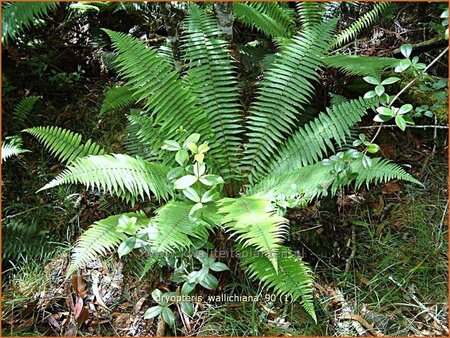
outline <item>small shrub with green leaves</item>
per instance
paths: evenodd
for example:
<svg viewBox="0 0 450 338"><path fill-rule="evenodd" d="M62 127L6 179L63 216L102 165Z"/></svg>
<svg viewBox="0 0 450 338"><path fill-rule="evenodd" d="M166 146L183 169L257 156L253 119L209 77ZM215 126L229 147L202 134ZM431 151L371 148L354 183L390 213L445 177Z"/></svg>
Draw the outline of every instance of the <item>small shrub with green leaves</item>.
<svg viewBox="0 0 450 338"><path fill-rule="evenodd" d="M248 275L279 296L288 295L294 301L299 300L307 312L316 320L313 298L313 276L307 264L284 243L290 222L285 216L287 208L303 207L312 201L352 185L356 187L398 179L421 184L399 166L379 157L372 157L380 148L362 134L354 141L352 129L366 114L396 118L412 110L406 103L398 109L387 105L386 87L398 78L380 79L381 70L407 66L405 61L390 59L330 54L333 49L354 37L378 15L385 5L377 4L373 11L347 30L335 35L336 20L327 18L322 4L302 3L298 4L300 29L294 30L295 13L281 4L234 4L235 14L247 24L270 36L283 37L281 47L258 83L258 90L247 112L241 104L235 58L215 16L191 2L184 24L181 49L182 67L174 68L172 58L128 35L105 29L117 53L113 64L127 86L109 93L102 109L106 112L135 102L137 108L129 117L133 150L128 154L109 154L90 141L82 145L80 135L58 128L26 129L69 166L41 190L64 184L79 184L117 196L133 205L138 201L152 200L160 205L150 216L141 210L110 216L94 223L79 239L74 249L68 274L72 274L96 256L117 250L122 257L137 247L150 254L150 267L165 255L175 258L164 263L174 270L173 278L182 285L180 293L193 293L198 285L210 289L218 285L215 275L227 267L205 253L212 246L208 240L213 233L221 231L229 236ZM361 98L348 99L341 97L308 123L299 122L320 83L321 72L326 66L341 68L350 73L365 76L367 81L375 86L374 92ZM146 318L160 315L172 326L175 320L169 295L156 290L152 295L157 305L147 311ZM408 59L408 66L423 71L419 63ZM194 263L185 263L186 254L196 258Z"/></svg>

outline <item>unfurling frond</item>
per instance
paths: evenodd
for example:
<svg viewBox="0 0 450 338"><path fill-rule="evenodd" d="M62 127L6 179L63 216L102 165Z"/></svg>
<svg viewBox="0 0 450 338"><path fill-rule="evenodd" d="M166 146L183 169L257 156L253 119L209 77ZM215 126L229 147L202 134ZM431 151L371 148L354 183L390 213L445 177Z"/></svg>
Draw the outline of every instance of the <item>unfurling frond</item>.
<svg viewBox="0 0 450 338"><path fill-rule="evenodd" d="M233 2L233 11L236 18L244 23L248 26L256 29L271 37L292 37L294 30L294 23L293 12L282 3L272 2Z"/></svg>
<svg viewBox="0 0 450 338"><path fill-rule="evenodd" d="M314 92L313 83L318 80L322 57L328 48L334 23L330 23L314 26L293 38L291 43L283 49L278 59L266 73L261 83L256 101L251 105L247 125L249 131L247 135L248 139L247 148L245 152L244 169L249 170L251 178L260 177L267 167L267 162L273 157L276 147L284 141L286 134L290 134L297 119L297 115L302 111ZM322 37L317 40L317 36Z"/></svg>
<svg viewBox="0 0 450 338"><path fill-rule="evenodd" d="M190 134L195 132L204 135L208 133L209 127L205 120L205 113L196 107L196 99L178 77L178 71L174 70L165 57L159 55L158 50L147 46L140 41L128 35L104 29L109 35L118 54L114 65L125 79L134 92L133 96L136 100L145 102L145 109L153 118L153 122L167 139L181 140L185 134L175 132L182 127ZM158 143L153 145L154 149L160 149L163 140L160 139Z"/></svg>
<svg viewBox="0 0 450 338"><path fill-rule="evenodd" d="M2 43L9 39L12 40L16 38L19 33L32 26L34 20L46 17L48 13L54 10L58 4L57 2L13 2L2 8Z"/></svg>
<svg viewBox="0 0 450 338"><path fill-rule="evenodd" d="M100 112L102 114L112 111L121 109L130 105L134 101L133 96L133 90L128 86L121 86L108 89L105 95L105 98L102 105Z"/></svg>
<svg viewBox="0 0 450 338"><path fill-rule="evenodd" d="M377 103L376 99L366 100L360 98L327 108L326 112L320 113L318 117L304 126L294 133L288 141L282 146L278 152L279 155L274 157L269 166L269 172L287 172L320 161L325 154L330 150L334 150L333 142L341 146L345 143L346 139L351 135L351 128L366 114L368 109L375 107Z"/></svg>
<svg viewBox="0 0 450 338"><path fill-rule="evenodd" d="M188 67L186 79L192 90L198 99L198 106L205 112L210 125L213 132L209 144L211 148L209 155L213 160L221 175L225 178L234 177L237 173L240 156L242 152L242 141L240 136L243 132L235 67L232 63L231 54L227 47L227 42L219 39L221 32L214 17L207 14L196 4L190 4L189 11L185 24L183 43L184 58Z"/></svg>
<svg viewBox="0 0 450 338"><path fill-rule="evenodd" d="M23 142L21 138L17 136L13 136L15 137L7 137L5 141L2 142L1 151L1 162L3 163L9 158L13 156L16 156L23 153L30 152L29 150L21 148L23 147Z"/></svg>
<svg viewBox="0 0 450 338"><path fill-rule="evenodd" d="M157 210L156 215L151 221L149 225L149 229L150 251L157 253L166 252L171 253L192 247L193 245L192 239L200 239L205 240L208 236L208 229L212 227L208 223L201 220L192 221L189 217L189 213L193 205L191 202L180 202L172 200Z"/></svg>
<svg viewBox="0 0 450 338"><path fill-rule="evenodd" d="M83 267L89 262L102 255L105 255L119 246L119 244L127 238L125 234L116 230L120 218L124 215L137 218L136 227L139 229L147 227L149 220L142 211L141 212L121 214L107 217L92 224L91 227L82 234L77 241L72 253L71 264L67 272L67 276L69 276L77 270Z"/></svg>
<svg viewBox="0 0 450 338"><path fill-rule="evenodd" d="M242 243L244 247L251 246L255 248L269 259L269 260L278 271L277 254L281 243L283 242L286 231L288 220L280 216L276 215L270 200L264 198L243 196L236 199L228 198L221 200L219 204L220 207L218 212L225 215L222 222L237 238L238 242Z"/></svg>
<svg viewBox="0 0 450 338"><path fill-rule="evenodd" d="M88 188L96 188L104 190L125 200L133 202L139 197L143 199L150 198L154 194L157 198L168 199L171 192L171 188L166 178L169 169L163 165L149 162L145 160L121 154L114 154L112 155L105 155L89 156L77 159L65 170L49 183L39 190L40 191L64 184L72 184L79 183L84 185Z"/></svg>
<svg viewBox="0 0 450 338"><path fill-rule="evenodd" d="M296 6L300 20L301 26L305 29L310 27L314 25L320 24L323 20L324 13L323 8L323 4L315 2L308 2L302 1L296 3Z"/></svg>
<svg viewBox="0 0 450 338"><path fill-rule="evenodd" d="M81 143L82 135L63 128L47 126L48 127L36 127L23 130L35 137L38 141L42 143L47 150L61 162L69 164L75 160L75 159L89 155L100 155L105 154L105 151L96 143L90 140L83 144Z"/></svg>
<svg viewBox="0 0 450 338"><path fill-rule="evenodd" d="M348 42L352 39L356 37L363 29L368 27L374 23L378 19L380 15L390 4L386 2L378 2L380 3L375 3L373 9L361 16L358 20L342 31L334 38L333 43L333 48L336 48Z"/></svg>
<svg viewBox="0 0 450 338"><path fill-rule="evenodd" d="M324 57L324 62L328 67L332 67L337 68L346 73L354 75L368 76L377 77L377 74L380 74L383 70L396 68L395 67L399 64L401 60L399 59L384 57L375 57L351 55L346 55L336 54L338 55L328 56Z"/></svg>
<svg viewBox="0 0 450 338"><path fill-rule="evenodd" d="M20 102L19 102L15 108L13 113L15 120L15 121L19 126L23 126L23 125L25 121L32 109L35 104L39 98L38 96L31 96L23 98Z"/></svg>
<svg viewBox="0 0 450 338"><path fill-rule="evenodd" d="M241 257L241 264L247 272L251 278L260 282L262 286L273 291L278 297L285 297L289 300L295 301L300 298L300 302L308 314L316 321L317 319L314 309L313 294L313 282L312 273L309 267L302 261L301 257L292 253L289 248L281 246L277 256L278 266L278 271L275 270L269 259L251 247L244 248L241 246L237 247Z"/></svg>

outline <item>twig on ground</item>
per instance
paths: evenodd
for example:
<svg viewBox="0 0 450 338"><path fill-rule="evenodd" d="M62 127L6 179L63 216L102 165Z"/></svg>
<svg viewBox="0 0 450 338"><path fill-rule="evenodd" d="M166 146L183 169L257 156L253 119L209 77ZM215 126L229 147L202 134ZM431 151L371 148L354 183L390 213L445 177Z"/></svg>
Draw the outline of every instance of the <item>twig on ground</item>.
<svg viewBox="0 0 450 338"><path fill-rule="evenodd" d="M404 292L410 296L413 300L423 311L423 312L428 314L440 328L442 328L447 335L449 334L449 330L447 326L440 321L435 315L435 314L431 312L429 308L425 306L422 302L420 302L414 292L409 292L397 281L391 276L387 278L396 285Z"/></svg>
<svg viewBox="0 0 450 338"><path fill-rule="evenodd" d="M346 259L345 273L347 273L350 271L351 263L351 262L355 256L356 252L356 232L355 227L353 224L351 230L351 235L352 249L351 253L347 260Z"/></svg>
<svg viewBox="0 0 450 338"><path fill-rule="evenodd" d="M450 128L448 126L432 125L408 125L405 127L410 128L424 129L429 128L442 129L446 129ZM391 125L381 125L381 128L393 128L398 126L394 124L389 124ZM371 129L376 127L374 126L362 126L358 128L361 129Z"/></svg>

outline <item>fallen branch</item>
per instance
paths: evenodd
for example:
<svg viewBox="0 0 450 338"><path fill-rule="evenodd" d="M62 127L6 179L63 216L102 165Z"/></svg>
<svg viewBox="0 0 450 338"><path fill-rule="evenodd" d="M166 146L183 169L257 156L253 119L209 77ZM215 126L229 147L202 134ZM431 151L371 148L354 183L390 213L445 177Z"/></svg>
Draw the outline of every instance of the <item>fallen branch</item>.
<svg viewBox="0 0 450 338"><path fill-rule="evenodd" d="M450 128L448 126L430 125L406 125L407 128L413 128L422 129L431 128L442 129L446 129ZM393 124L389 125L381 125L380 128L391 128L398 127L397 125ZM362 126L358 128L361 129L371 129L377 127L375 126Z"/></svg>

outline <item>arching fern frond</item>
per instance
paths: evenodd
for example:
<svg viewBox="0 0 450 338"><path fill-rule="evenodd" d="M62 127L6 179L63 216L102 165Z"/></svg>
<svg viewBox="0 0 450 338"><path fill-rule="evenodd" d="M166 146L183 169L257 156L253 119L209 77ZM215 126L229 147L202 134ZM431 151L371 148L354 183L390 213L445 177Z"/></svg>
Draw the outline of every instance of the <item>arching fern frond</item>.
<svg viewBox="0 0 450 338"><path fill-rule="evenodd" d="M233 12L237 19L248 26L256 29L271 37L291 37L294 32L294 23L293 12L282 3L272 2L233 2Z"/></svg>
<svg viewBox="0 0 450 338"><path fill-rule="evenodd" d="M288 198L298 197L305 202L309 202L315 198L320 196L326 192L333 185L335 178L330 172L331 170L329 166L325 166L320 162L312 165L308 165L291 171L280 173L274 173L270 174L254 186L249 189L248 193L252 195L263 196L270 199L275 200L282 195Z"/></svg>
<svg viewBox="0 0 450 338"><path fill-rule="evenodd" d="M23 147L23 143L22 139L18 136L15 136L11 137L7 137L5 141L2 142L1 151L1 162L3 163L9 158L13 156L16 156L20 154L30 152L29 150L21 148Z"/></svg>
<svg viewBox="0 0 450 338"><path fill-rule="evenodd" d="M303 1L295 3L300 20L301 26L305 29L314 25L320 24L323 20L323 14L324 16L323 8L323 4L315 2L308 2Z"/></svg>
<svg viewBox="0 0 450 338"><path fill-rule="evenodd" d="M368 27L374 23L379 17L382 12L389 6L389 2L379 2L375 3L373 9L361 16L358 20L342 31L334 38L332 46L334 49L348 42L353 39L364 29Z"/></svg>
<svg viewBox="0 0 450 338"><path fill-rule="evenodd" d="M270 199L274 199L281 195L288 197L298 197L304 201L309 203L313 199L329 192L334 195L342 186L331 172L332 168L319 162L315 164L296 169L289 172L271 174L266 177L256 185L250 189L249 193L259 196L264 196ZM356 179L345 182L345 185L350 185L354 183L357 189L365 183L368 187L370 183L377 183L387 182L396 179L407 181L415 184L422 185L420 182L396 164L380 158L372 158L372 163L370 167L366 168L362 165L362 160L356 160L351 164L352 172L358 174Z"/></svg>
<svg viewBox="0 0 450 338"><path fill-rule="evenodd" d="M214 17L205 13L197 4L193 3L189 5L188 15L185 21L185 28L183 40L183 48L184 56L187 66L187 75L186 80L193 92L198 97L198 105L206 114L213 132L209 144L211 148L209 155L214 161L219 172L225 179L236 176L242 151L242 142L240 135L243 131L241 124L241 118L239 98L235 67L232 63L231 54L227 47L227 42L219 39L221 32Z"/></svg>
<svg viewBox="0 0 450 338"><path fill-rule="evenodd" d="M361 120L362 116L366 114L368 109L376 107L377 103L376 99L367 100L359 98L327 108L325 112L320 113L317 117L294 133L289 139L277 152L278 153L269 164L269 171L279 172L287 172L317 162L330 150L335 151L334 142L341 146L345 143L347 137L351 136L351 127Z"/></svg>
<svg viewBox="0 0 450 338"><path fill-rule="evenodd" d="M47 16L49 12L53 11L59 3L55 2L13 2L2 8L2 42L9 40L14 40L20 32L32 26L33 22L37 19L41 19Z"/></svg>
<svg viewBox="0 0 450 338"><path fill-rule="evenodd" d="M380 158L373 158L371 166L367 168L363 168L362 163L358 162L355 164L354 171L359 173L355 180L355 184L357 188L365 184L368 189L370 184L378 184L383 182L387 182L396 179L406 181L423 186L423 184L408 173L402 168L398 165L387 160Z"/></svg>
<svg viewBox="0 0 450 338"><path fill-rule="evenodd" d="M152 252L159 253L165 252L170 253L188 248L193 246L192 238L205 239L208 237L208 229L212 227L207 223L201 220L191 221L189 217L189 213L193 205L191 202L177 201L172 200L157 210L156 215L151 221L149 225L149 232L150 248Z"/></svg>
<svg viewBox="0 0 450 338"><path fill-rule="evenodd" d="M248 130L247 134L248 140L244 161L244 169L249 171L251 180L261 175L267 168L267 163L273 156L278 145L284 141L285 135L290 133L297 119L298 113L302 111L314 91L313 82L318 81L322 57L328 49L335 21L331 23L314 26L293 38L291 43L283 49L277 61L266 73L260 85L258 96L250 108L247 126ZM317 36L322 37L317 40Z"/></svg>
<svg viewBox="0 0 450 338"><path fill-rule="evenodd" d="M25 121L32 109L35 104L39 98L38 96L31 96L23 98L19 103L18 103L13 112L16 124L22 127Z"/></svg>
<svg viewBox="0 0 450 338"><path fill-rule="evenodd" d="M119 218L125 215L129 217L136 217L136 228L141 229L148 225L149 220L142 211L134 213L129 213L110 216L106 218L93 223L90 228L83 233L79 238L72 252L71 263L66 275L69 276L82 267L99 256L105 255L118 247L120 243L128 237L122 232L118 232L116 228L118 224Z"/></svg>
<svg viewBox="0 0 450 338"><path fill-rule="evenodd" d="M303 307L310 316L316 321L317 320L314 308L313 295L313 279L311 270L302 260L300 256L293 254L289 248L281 246L278 255L278 271L276 271L270 261L264 256L251 247L247 247L237 246L241 257L241 264L251 279L259 281L263 287L271 290L279 297L283 297L288 296L289 300L295 301L299 299Z"/></svg>
<svg viewBox="0 0 450 338"><path fill-rule="evenodd" d="M178 141L186 135L175 132L182 126L190 134L195 132L206 136L210 130L205 117L205 113L196 107L196 99L178 77L178 71L174 70L165 57L158 54L158 50L147 46L137 39L125 34L103 29L109 35L118 54L114 65L125 79L134 92L134 96L138 102L145 101L145 109L153 118L154 123L158 125L166 139L174 139ZM161 148L162 140L153 145L155 150Z"/></svg>
<svg viewBox="0 0 450 338"><path fill-rule="evenodd" d="M222 199L219 204L219 213L224 215L222 222L244 247L251 246L257 249L261 253L268 258L277 272L278 270L278 251L287 231L288 220L280 216L276 215L270 200L262 198L243 196L236 199L228 198Z"/></svg>
<svg viewBox="0 0 450 338"><path fill-rule="evenodd" d="M107 90L100 112L100 114L104 114L104 113L112 111L121 109L128 106L134 102L133 95L133 90L128 86L117 86L119 87L114 87Z"/></svg>
<svg viewBox="0 0 450 338"><path fill-rule="evenodd" d="M388 69L393 69L400 63L401 59L390 58L386 57L375 57L351 55L346 55L336 54L338 55L328 56L324 57L324 62L328 67L332 67L337 68L346 73L354 75L378 77L381 71Z"/></svg>
<svg viewBox="0 0 450 338"><path fill-rule="evenodd" d="M43 144L46 149L61 162L69 164L76 159L82 157L89 155L100 155L105 154L105 150L93 141L89 140L84 144L81 143L82 138L81 134L75 133L69 130L58 127L47 126L45 127L36 127L23 130L25 132L30 134Z"/></svg>
<svg viewBox="0 0 450 338"><path fill-rule="evenodd" d="M133 202L139 197L143 199L150 198L154 194L157 198L161 198L167 200L172 190L166 178L169 169L163 165L149 162L145 160L121 154L114 154L112 155L103 155L89 156L77 159L65 170L49 183L39 190L40 191L64 184L72 184L79 183L84 185L88 188L96 188L104 190L125 200Z"/></svg>

